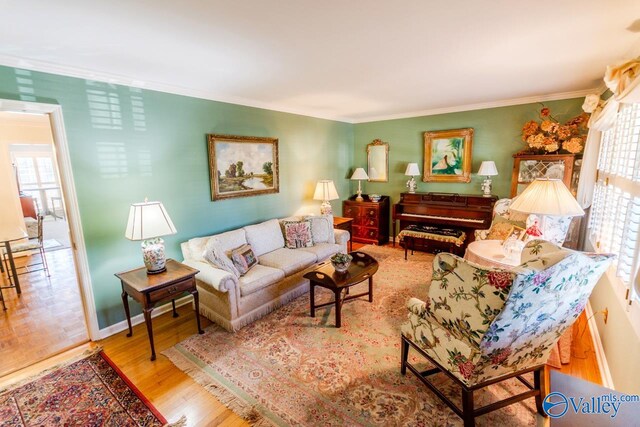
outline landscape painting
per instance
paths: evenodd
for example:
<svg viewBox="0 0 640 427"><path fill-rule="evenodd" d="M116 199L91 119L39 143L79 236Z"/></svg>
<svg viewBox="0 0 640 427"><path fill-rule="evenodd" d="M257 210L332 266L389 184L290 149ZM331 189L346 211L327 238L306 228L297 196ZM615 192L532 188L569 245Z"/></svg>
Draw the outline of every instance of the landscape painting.
<svg viewBox="0 0 640 427"><path fill-rule="evenodd" d="M471 176L471 159L473 139L473 128L438 131L429 131L424 133L424 157L425 155L423 181L428 182L470 182Z"/></svg>
<svg viewBox="0 0 640 427"><path fill-rule="evenodd" d="M275 138L209 134L208 140L209 164L212 196L212 200L259 195L279 192L278 171L278 139Z"/></svg>

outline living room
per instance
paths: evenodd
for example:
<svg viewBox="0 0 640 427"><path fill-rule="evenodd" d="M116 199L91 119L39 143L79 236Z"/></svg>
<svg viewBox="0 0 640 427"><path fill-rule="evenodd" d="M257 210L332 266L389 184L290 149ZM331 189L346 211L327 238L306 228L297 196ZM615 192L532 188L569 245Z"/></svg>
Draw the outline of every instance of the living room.
<svg viewBox="0 0 640 427"><path fill-rule="evenodd" d="M73 247L74 262L89 340L79 348L103 346L107 355L168 421L175 422L185 415L188 425L228 425L265 419L242 410L177 368L162 352L197 333L190 295L177 300L179 317L172 318L170 303L158 308L154 320L157 360L151 361L141 304L130 302L134 336L127 338L120 280L113 275L142 266L139 243L124 238L131 205L147 199L162 202L177 232L163 236L167 257L181 262L185 259L181 244L197 237L216 235L277 218L320 214L320 201L313 199L318 180L332 180L339 198L331 202L334 216L344 216L343 201L354 196L360 184L364 193L388 196L393 206L407 190L406 165L415 162L424 173L425 132L473 128L473 143L469 182L426 182L417 176L417 193L480 194L485 176L477 174L482 161L493 161L499 174L491 177L493 196L510 198L515 154L527 148L520 135L526 122L538 120L544 106L561 124L581 114L585 96L596 94L604 101L615 95L602 81L607 68L635 58L640 54L637 19L640 9L633 1L616 5L576 2L546 7L488 3L410 4L403 7L380 3L374 5L258 4L224 5L84 4L65 2L49 6L24 3L7 5L0 59L0 111L45 114L50 118ZM262 195L213 200L208 134L277 139L278 191ZM590 296L592 318L585 336L598 333L611 381L600 383L623 393L640 394L640 371L632 358L640 349L640 339L626 300L605 277ZM367 145L376 139L388 144L388 180L384 182L350 180L357 167L367 169ZM404 250L387 245L370 251L380 255L379 281L385 261L404 265ZM432 255L418 250L408 257L409 273L431 264ZM229 334L201 315L205 336ZM10 307L3 314L7 323L12 315L11 299L20 304L14 288L2 291ZM329 307L315 320L333 326L334 314ZM392 353L400 370L400 322ZM388 296L405 318L407 301ZM438 402L437 411L450 411L446 422L459 423L455 413ZM343 321L348 328L350 307L368 302L345 303ZM422 393L437 401L431 391L413 378ZM291 310L290 300L267 316ZM25 288L40 273L21 276ZM259 318L235 332L246 334Z"/></svg>

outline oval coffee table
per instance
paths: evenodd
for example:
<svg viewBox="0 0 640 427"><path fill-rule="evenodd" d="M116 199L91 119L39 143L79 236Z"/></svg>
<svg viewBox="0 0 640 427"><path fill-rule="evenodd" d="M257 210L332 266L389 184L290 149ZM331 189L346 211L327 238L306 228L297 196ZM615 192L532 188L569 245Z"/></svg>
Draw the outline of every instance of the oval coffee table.
<svg viewBox="0 0 640 427"><path fill-rule="evenodd" d="M315 309L335 304L335 311L336 327L341 328L341 309L344 302L364 296L368 296L369 303L373 301L373 275L378 271L378 262L372 257L366 253L354 251L350 253L353 259L348 269L345 273L337 273L330 261L327 261L314 270L305 274L303 277L310 280L310 313L311 317L315 317ZM334 301L317 305L315 303L315 286L319 286L333 291L335 296ZM368 292L353 295L349 295L349 288L366 280L369 279Z"/></svg>

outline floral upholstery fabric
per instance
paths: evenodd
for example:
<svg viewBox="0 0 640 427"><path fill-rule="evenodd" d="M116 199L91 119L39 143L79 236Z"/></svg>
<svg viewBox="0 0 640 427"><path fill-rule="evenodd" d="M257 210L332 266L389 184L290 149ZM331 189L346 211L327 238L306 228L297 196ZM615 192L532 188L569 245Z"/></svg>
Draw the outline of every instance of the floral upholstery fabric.
<svg viewBox="0 0 640 427"><path fill-rule="evenodd" d="M499 199L494 205L492 227L494 223L509 223L516 227L525 228L526 221L528 215L518 212L512 211L508 208L515 198L511 199L506 198L504 199ZM475 230L475 236L476 240L487 240L491 229L485 230Z"/></svg>
<svg viewBox="0 0 640 427"><path fill-rule="evenodd" d="M402 326L402 333L423 349L428 355L467 385L471 386L513 372L545 363L553 346L561 335L577 318L585 306L593 288L609 264L612 255L576 252L560 248L548 242L536 240L526 244L523 254L523 264L511 271L482 268L450 254L439 254L434 261L434 277L429 290L429 298L424 302L414 298L409 301L409 322Z"/></svg>

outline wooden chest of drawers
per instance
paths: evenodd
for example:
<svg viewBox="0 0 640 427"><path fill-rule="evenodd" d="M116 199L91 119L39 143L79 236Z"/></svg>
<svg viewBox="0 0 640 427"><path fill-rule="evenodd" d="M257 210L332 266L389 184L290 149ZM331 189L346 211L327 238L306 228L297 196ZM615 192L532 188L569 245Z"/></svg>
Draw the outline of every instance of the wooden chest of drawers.
<svg viewBox="0 0 640 427"><path fill-rule="evenodd" d="M382 245L389 241L389 234L390 202L388 196L382 196L379 202L372 202L367 195L363 195L364 201L360 202L355 201L355 195L343 202L343 216L349 218L353 218L353 231L352 240L356 242Z"/></svg>

